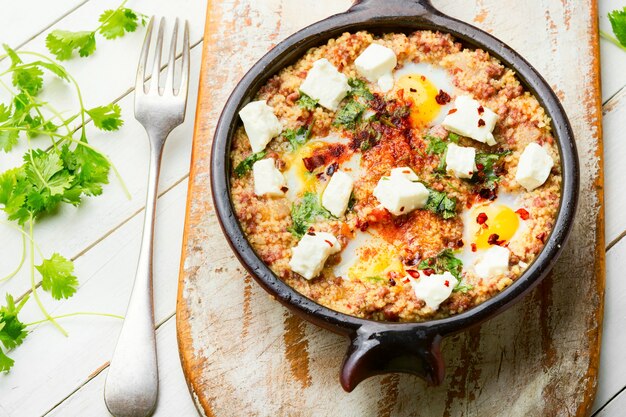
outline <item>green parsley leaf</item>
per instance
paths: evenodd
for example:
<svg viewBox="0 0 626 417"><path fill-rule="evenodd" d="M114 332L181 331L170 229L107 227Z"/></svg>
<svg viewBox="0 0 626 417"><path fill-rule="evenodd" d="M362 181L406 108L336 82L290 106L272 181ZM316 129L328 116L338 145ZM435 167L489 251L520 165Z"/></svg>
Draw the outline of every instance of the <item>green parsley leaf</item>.
<svg viewBox="0 0 626 417"><path fill-rule="evenodd" d="M242 177L248 173L251 170L254 163L264 158L267 153L266 151L262 151L257 153L252 154L246 158L235 167L234 171L237 177Z"/></svg>
<svg viewBox="0 0 626 417"><path fill-rule="evenodd" d="M456 278L458 282L453 291L456 292L461 292L465 293L474 287L470 285L462 282L462 271L463 265L462 261L454 256L453 252L449 249L445 249L436 256L422 260L418 265L418 269L422 270L430 268L434 270L436 274L442 274L447 271L451 273Z"/></svg>
<svg viewBox="0 0 626 417"><path fill-rule="evenodd" d="M424 208L436 214L441 215L444 219L448 219L452 218L456 216L456 199L448 197L444 192L440 192L430 189L429 192L429 196L426 204Z"/></svg>
<svg viewBox="0 0 626 417"><path fill-rule="evenodd" d="M609 13L608 16L613 31L617 39L622 46L626 47L626 6L621 10L615 10Z"/></svg>
<svg viewBox="0 0 626 417"><path fill-rule="evenodd" d="M120 8L115 10L105 10L100 16L99 21L102 24L99 30L100 34L107 39L112 39L124 36L125 33L130 32L134 32L138 26L138 15L133 10L126 8Z"/></svg>
<svg viewBox="0 0 626 417"><path fill-rule="evenodd" d="M360 119L362 114L366 108L366 106L354 100L351 100L344 106L339 110L337 114L333 123L336 126L343 126L347 129L354 129Z"/></svg>
<svg viewBox="0 0 626 417"><path fill-rule="evenodd" d="M96 46L95 33L91 31L79 31L75 32L62 30L54 30L46 36L46 48L61 61L70 59L73 55L74 51L78 52L79 56L84 57L90 56L95 52Z"/></svg>
<svg viewBox="0 0 626 417"><path fill-rule="evenodd" d="M21 344L29 333L26 330L26 326L19 320L18 315L21 309L29 297L23 298L17 306L11 295L6 294L6 305L0 308L0 341L4 348L8 350L13 349ZM7 372L12 368L14 361L5 354L0 347L0 372Z"/></svg>
<svg viewBox="0 0 626 417"><path fill-rule="evenodd" d="M111 131L118 130L123 125L123 121L121 118L121 109L119 105L115 104L108 104L110 105L96 107L85 111L92 119L96 127L105 131Z"/></svg>
<svg viewBox="0 0 626 417"><path fill-rule="evenodd" d="M41 265L36 265L35 268L39 271L42 276L42 289L50 293L54 299L58 300L64 298L66 299L70 297L76 292L78 285L78 279L73 275L74 267L74 263L57 253L55 253L48 259L44 259Z"/></svg>
<svg viewBox="0 0 626 417"><path fill-rule="evenodd" d="M435 155L439 155L443 154L446 150L448 145L447 141L436 136L426 135L424 139L429 141L428 145L426 150L428 154Z"/></svg>
<svg viewBox="0 0 626 417"><path fill-rule="evenodd" d="M312 128L312 124L308 126L302 126L297 129L286 129L282 135L288 140L292 147L292 150L295 150L307 142L311 135Z"/></svg>
<svg viewBox="0 0 626 417"><path fill-rule="evenodd" d="M308 110L314 110L318 103L318 100L316 100L312 98L303 92L299 90L300 96L300 97L296 102L300 107L305 109Z"/></svg>
<svg viewBox="0 0 626 417"><path fill-rule="evenodd" d="M292 225L288 230L295 236L299 238L303 236L308 231L310 224L320 217L325 218L330 218L331 214L326 209L322 207L317 194L310 192L306 192L299 204L293 204L291 209Z"/></svg>
<svg viewBox="0 0 626 417"><path fill-rule="evenodd" d="M368 101L374 99L374 96L367 87L367 84L362 80L354 78L350 78L348 81L348 85L350 86L349 96L356 96L361 97Z"/></svg>
<svg viewBox="0 0 626 417"><path fill-rule="evenodd" d="M486 188L493 189L500 180L500 176L498 175L500 162L502 158L510 153L510 150L498 153L476 153L476 164L480 169L473 175L472 180L473 182L480 183Z"/></svg>

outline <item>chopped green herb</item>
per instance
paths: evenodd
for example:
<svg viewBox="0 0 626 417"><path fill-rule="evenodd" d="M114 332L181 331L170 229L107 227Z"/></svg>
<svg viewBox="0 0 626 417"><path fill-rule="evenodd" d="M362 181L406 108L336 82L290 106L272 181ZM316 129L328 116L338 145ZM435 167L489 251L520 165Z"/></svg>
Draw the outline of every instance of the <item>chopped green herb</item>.
<svg viewBox="0 0 626 417"><path fill-rule="evenodd" d="M351 100L344 106L339 110L333 123L334 125L339 126L339 125L343 126L347 129L354 129L360 119L362 114L366 108L364 105L354 100Z"/></svg>
<svg viewBox="0 0 626 417"><path fill-rule="evenodd" d="M239 177L243 177L251 170L254 163L262 159L266 156L267 152L266 151L262 151L257 153L252 154L246 158L237 165L234 170L235 174Z"/></svg>
<svg viewBox="0 0 626 417"><path fill-rule="evenodd" d="M465 293L473 288L473 286L462 282L462 271L463 265L462 261L454 256L453 252L449 249L445 249L436 256L422 260L418 265L418 269L422 270L425 269L433 269L436 274L442 274L447 271L451 273L456 278L458 282L453 291L456 292L461 292Z"/></svg>
<svg viewBox="0 0 626 417"><path fill-rule="evenodd" d="M316 100L312 98L306 94L304 92L300 91L300 97L296 102L299 106L307 110L314 110L318 103L318 100Z"/></svg>
<svg viewBox="0 0 626 417"><path fill-rule="evenodd" d="M626 6L621 10L614 10L608 14L608 18L610 22L615 37L604 31L600 30L600 35L625 51L626 51Z"/></svg>
<svg viewBox="0 0 626 417"><path fill-rule="evenodd" d="M474 182L478 182L482 183L484 187L491 189L495 187L496 183L500 181L500 177L498 174L498 167L501 161L501 158L509 154L510 150L498 153L476 153L476 164L480 169L473 175L472 180Z"/></svg>
<svg viewBox="0 0 626 417"><path fill-rule="evenodd" d="M429 191L429 196L425 207L424 208L434 213L441 215L444 219L448 219L452 218L456 216L456 199L448 197L445 193L436 191L431 189Z"/></svg>
<svg viewBox="0 0 626 417"><path fill-rule="evenodd" d="M379 284L386 283L387 281L386 279L380 276L370 276L365 278L365 280L375 284Z"/></svg>
<svg viewBox="0 0 626 417"><path fill-rule="evenodd" d="M452 132L449 132L448 136L448 140L454 143L458 143L460 138L459 135L456 134Z"/></svg>
<svg viewBox="0 0 626 417"><path fill-rule="evenodd" d="M302 126L297 129L288 129L284 131L282 135L288 140L291 145L293 150L295 150L307 142L311 135L312 128L312 124L308 126Z"/></svg>
<svg viewBox="0 0 626 417"><path fill-rule="evenodd" d="M348 203L347 210L349 211L353 210L354 206L356 203L356 198L353 191L351 194Z"/></svg>
<svg viewBox="0 0 626 417"><path fill-rule="evenodd" d="M446 150L448 145L448 141L435 136L427 135L423 138L429 141L428 146L426 150L428 154L435 155L439 155L443 154Z"/></svg>
<svg viewBox="0 0 626 417"><path fill-rule="evenodd" d="M299 204L293 204L291 209L292 225L288 230L295 236L299 238L303 236L308 231L310 224L318 218L331 218L331 213L321 206L318 195L312 192L306 192Z"/></svg>
<svg viewBox="0 0 626 417"><path fill-rule="evenodd" d="M366 83L362 80L354 78L350 78L348 81L350 88L349 95L352 96L362 97L364 99L369 101L374 99L374 96L367 87Z"/></svg>

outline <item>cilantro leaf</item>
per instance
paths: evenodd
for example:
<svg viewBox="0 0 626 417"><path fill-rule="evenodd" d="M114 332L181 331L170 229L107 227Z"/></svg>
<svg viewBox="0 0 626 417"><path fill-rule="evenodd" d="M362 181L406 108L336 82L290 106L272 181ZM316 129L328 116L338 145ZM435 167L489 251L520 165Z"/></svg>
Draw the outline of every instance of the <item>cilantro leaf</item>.
<svg viewBox="0 0 626 417"><path fill-rule="evenodd" d="M344 106L339 110L337 114L333 123L336 126L343 126L347 129L354 129L360 119L362 114L366 108L366 106L354 100L351 100Z"/></svg>
<svg viewBox="0 0 626 417"><path fill-rule="evenodd" d="M328 218L332 215L326 209L321 206L318 195L312 192L306 192L299 204L293 204L291 209L292 225L288 230L295 236L299 238L303 236L308 230L311 223L320 217Z"/></svg>
<svg viewBox="0 0 626 417"><path fill-rule="evenodd" d="M18 140L19 132L16 130L2 130L2 127L0 127L0 147L4 152L8 152L17 144Z"/></svg>
<svg viewBox="0 0 626 417"><path fill-rule="evenodd" d="M12 81L13 85L22 91L34 96L43 88L43 72L38 66L24 66L13 70Z"/></svg>
<svg viewBox="0 0 626 417"><path fill-rule="evenodd" d="M288 140L291 145L293 150L298 148L307 142L311 135L312 128L312 124L308 126L302 126L297 129L286 129L282 135Z"/></svg>
<svg viewBox="0 0 626 417"><path fill-rule="evenodd" d="M442 274L447 271L451 273L456 278L458 282L453 291L456 292L461 292L465 293L473 288L473 286L462 282L462 273L463 263L460 259L455 257L451 249L445 249L434 257L428 258L421 261L418 265L418 269L422 270L427 269L433 269L436 274Z"/></svg>
<svg viewBox="0 0 626 417"><path fill-rule="evenodd" d="M613 31L617 39L622 46L626 47L626 6L621 10L615 10L607 14Z"/></svg>
<svg viewBox="0 0 626 417"><path fill-rule="evenodd" d="M355 78L351 78L348 80L348 84L350 87L349 95L354 96L361 97L368 101L374 99L374 96L367 87L366 83L359 79Z"/></svg>
<svg viewBox="0 0 626 417"><path fill-rule="evenodd" d="M492 190L500 180L500 175L502 168L502 158L510 153L510 150L498 153L476 153L476 166L479 168L470 181L481 184L485 187Z"/></svg>
<svg viewBox="0 0 626 417"><path fill-rule="evenodd" d="M21 309L29 297L23 298L17 306L11 295L6 294L6 305L0 308L0 342L7 351L21 345L28 334L25 325L19 320L18 315ZM0 348L0 372L8 372L14 364L14 360L10 358L4 353L2 348Z"/></svg>
<svg viewBox="0 0 626 417"><path fill-rule="evenodd" d="M72 152L67 144L61 150L61 156L67 169L72 173L74 180L71 189L64 192L64 198L73 205L78 205L80 202L80 196L81 192L90 196L96 196L102 194L102 185L107 184L110 169L110 165L106 158L101 154L89 148L83 146L79 146Z"/></svg>
<svg viewBox="0 0 626 417"><path fill-rule="evenodd" d="M25 167L26 175L28 179L40 193L49 193L49 196L62 195L65 189L69 188L73 178L68 171L64 169L60 156L56 152L49 153L39 149L26 154L24 158L27 163Z"/></svg>
<svg viewBox="0 0 626 417"><path fill-rule="evenodd" d="M305 109L308 110L314 110L318 103L318 100L316 100L312 98L303 92L299 90L300 96L300 97L296 102L300 107Z"/></svg>
<svg viewBox="0 0 626 417"><path fill-rule="evenodd" d="M436 136L426 135L424 139L429 141L426 151L428 154L435 155L439 155L443 154L446 150L448 145L447 141Z"/></svg>
<svg viewBox="0 0 626 417"><path fill-rule="evenodd" d="M61 61L70 59L73 55L74 51L78 52L79 56L84 57L91 55L95 52L96 46L95 33L90 31L76 31L54 30L46 36L46 48Z"/></svg>
<svg viewBox="0 0 626 417"><path fill-rule="evenodd" d="M78 285L78 279L73 275L74 267L73 262L55 252L49 259L44 259L41 265L36 265L35 268L39 271L42 276L42 289L50 293L54 299L58 300L64 298L66 299L70 297L76 292Z"/></svg>
<svg viewBox="0 0 626 417"><path fill-rule="evenodd" d="M92 119L96 127L105 131L111 131L118 130L123 125L123 121L121 118L121 109L119 105L115 104L110 104L105 106L100 106L87 110L86 111Z"/></svg>
<svg viewBox="0 0 626 417"><path fill-rule="evenodd" d="M112 39L123 36L127 32L134 32L138 26L138 15L133 10L126 8L121 8L114 10L106 10L100 15L99 20L101 24L99 31L100 34L107 39Z"/></svg>
<svg viewBox="0 0 626 417"><path fill-rule="evenodd" d="M257 153L252 154L239 163L235 168L234 171L237 177L242 177L248 173L251 170L254 163L264 158L267 153L266 151L262 151Z"/></svg>
<svg viewBox="0 0 626 417"><path fill-rule="evenodd" d="M452 218L456 216L456 199L448 197L444 192L440 192L430 189L429 192L429 196L426 204L424 208L425 209L437 214L441 215L444 219L448 219Z"/></svg>

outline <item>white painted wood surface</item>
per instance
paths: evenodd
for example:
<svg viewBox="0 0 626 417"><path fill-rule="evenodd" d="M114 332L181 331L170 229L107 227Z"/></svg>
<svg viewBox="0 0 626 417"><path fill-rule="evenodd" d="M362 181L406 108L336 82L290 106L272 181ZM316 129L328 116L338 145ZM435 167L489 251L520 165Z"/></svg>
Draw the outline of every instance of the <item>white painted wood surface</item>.
<svg viewBox="0 0 626 417"><path fill-rule="evenodd" d="M93 143L104 150L119 168L134 199L127 201L113 177L103 196L85 203L79 209L69 209L38 224L37 239L46 254L56 250L74 259L81 286L75 297L64 302L45 301L55 315L84 309L123 314L132 284L140 235L147 163L147 142L142 127L132 118L132 88L136 59L143 36L142 31L114 41L98 40L98 51L92 58L69 61L66 65L79 82L90 106L120 99L126 124L119 132L103 135L88 127ZM48 415L61 416L108 416L102 400L102 391L107 361L112 353L120 322L104 318L77 317L63 321L71 336L65 339L49 325L37 326L23 346L11 353L17 364L9 375L0 375L0 417ZM177 352L173 319L186 192L192 127L196 101L199 54L206 4L205 0L130 0L128 5L148 14L183 17L190 20L193 49L192 84L186 123L171 135L165 152L158 215L155 260L155 299L158 333L161 390L157 416L194 416L195 411L181 372ZM622 277L626 264L626 243L620 239L626 228L626 218L621 207L626 201L623 184L626 175L624 131L626 127L626 53L607 42L601 41L603 98L606 102L604 115L606 160L607 293L599 388L594 409L603 417L623 416L626 408L626 363L623 359L626 336L622 329L626 316L626 281ZM92 27L103 9L115 7L119 0L27 0L19 2L1 0L0 5L0 42L30 50L44 51L44 36L54 28L76 30ZM19 236L0 225L0 275L11 267L19 246ZM0 295L9 292L19 296L28 289L27 276L23 274L0 286ZM73 101L63 85L55 85L46 92L48 98L68 109ZM600 0L601 28L609 29L605 12L626 5L622 0ZM17 163L22 152L18 149L8 155L0 154L0 169ZM24 311L27 321L40 318L33 304Z"/></svg>

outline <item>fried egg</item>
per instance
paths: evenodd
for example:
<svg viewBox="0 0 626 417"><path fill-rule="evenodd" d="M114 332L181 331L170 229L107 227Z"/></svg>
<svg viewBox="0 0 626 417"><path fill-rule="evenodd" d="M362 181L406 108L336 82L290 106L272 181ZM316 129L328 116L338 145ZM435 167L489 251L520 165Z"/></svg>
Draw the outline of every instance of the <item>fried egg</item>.
<svg viewBox="0 0 626 417"><path fill-rule="evenodd" d="M395 71L394 78L395 83L394 87L395 91L403 90L404 97L413 102L410 115L412 123L415 127L431 126L442 122L448 111L452 108L451 104L456 94L456 89L453 84L451 75L445 69L425 63L407 63L400 69ZM437 98L441 90L451 97L449 102L442 105L438 103Z"/></svg>
<svg viewBox="0 0 626 417"><path fill-rule="evenodd" d="M495 244L506 245L510 249L526 234L529 229L527 222L520 213L524 208L519 195L500 192L496 200L475 204L462 213L464 228L463 237L464 247L458 256L463 262L465 270L473 270L473 265L484 253L488 249Z"/></svg>

